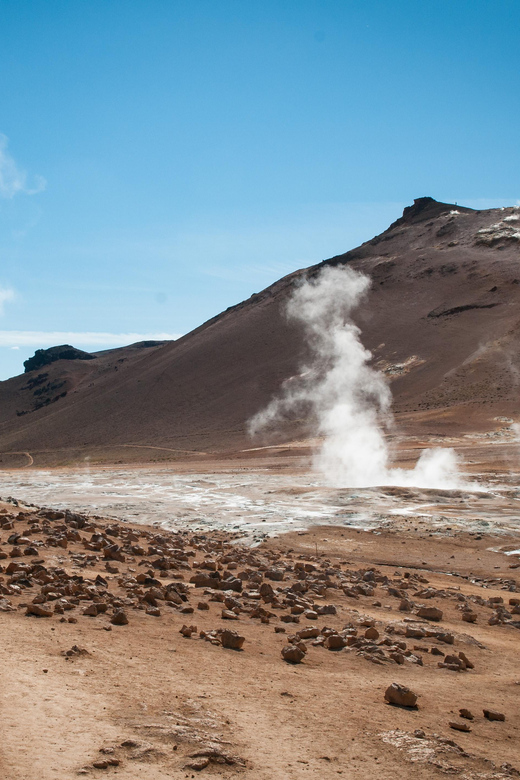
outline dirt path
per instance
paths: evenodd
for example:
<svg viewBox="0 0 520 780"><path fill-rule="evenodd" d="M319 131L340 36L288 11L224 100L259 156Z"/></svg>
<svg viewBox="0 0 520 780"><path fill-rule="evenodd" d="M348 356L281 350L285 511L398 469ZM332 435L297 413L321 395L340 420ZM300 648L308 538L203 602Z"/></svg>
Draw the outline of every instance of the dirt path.
<svg viewBox="0 0 520 780"><path fill-rule="evenodd" d="M27 459L28 462L17 468L28 468L34 464L34 460L32 456L29 452L25 451L16 451L14 452L5 453L0 453L0 455L9 457L15 455L24 455Z"/></svg>

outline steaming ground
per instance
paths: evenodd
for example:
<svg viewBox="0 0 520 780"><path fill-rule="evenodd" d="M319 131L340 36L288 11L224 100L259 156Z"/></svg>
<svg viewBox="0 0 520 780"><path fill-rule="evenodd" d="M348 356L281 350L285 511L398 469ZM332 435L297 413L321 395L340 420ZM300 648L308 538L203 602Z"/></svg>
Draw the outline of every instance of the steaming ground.
<svg viewBox="0 0 520 780"><path fill-rule="evenodd" d="M310 356L299 373L284 383L279 394L250 420L249 430L252 437L277 431L279 424L295 418L306 419L323 442L314 457L314 467L329 484L339 487L358 487L384 485L403 485L445 489L470 487L462 477L458 458L454 450L449 448L425 449L412 470L390 468L390 453L385 434L394 425L391 410L392 394L383 374L371 365L372 354L362 345L360 328L352 322L352 313L364 300L371 284L368 276L347 266L333 267L327 266L316 275L298 281L286 306L287 318L301 324Z"/></svg>
<svg viewBox="0 0 520 780"><path fill-rule="evenodd" d="M332 488L325 479L301 468L266 468L251 465L241 468L207 469L186 473L172 467L128 469L108 468L85 470L32 470L0 472L0 493L4 499L9 496L20 497L39 506L49 506L87 512L145 524L153 524L174 529L206 530L223 529L237 533L250 544L256 544L266 537L319 525L364 528L418 529L436 535L459 531L508 533L520 530L520 491L510 485L518 485L518 474L509 474L508 485L483 486L480 490L442 490L400 487Z"/></svg>

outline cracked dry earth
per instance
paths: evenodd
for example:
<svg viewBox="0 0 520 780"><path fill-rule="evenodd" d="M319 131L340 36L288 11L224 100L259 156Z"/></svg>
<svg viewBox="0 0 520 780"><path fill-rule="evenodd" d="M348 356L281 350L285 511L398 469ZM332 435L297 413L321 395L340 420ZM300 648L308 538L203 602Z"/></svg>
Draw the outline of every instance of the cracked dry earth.
<svg viewBox="0 0 520 780"><path fill-rule="evenodd" d="M0 704L1 710L0 777L10 780L68 780L76 776L130 780L196 777L248 777L260 780L334 777L426 779L451 775L466 780L498 780L519 776L520 604L517 557L502 554L520 546L517 538L463 534L431 539L422 530L396 533L322 527L273 539L252 550L222 532L207 534L178 533L12 503L0 504ZM418 694L418 709L388 705L383 693L395 681ZM504 721L485 719L483 709L499 711ZM281 656L287 647L300 662L288 664ZM459 717L461 707L470 711L474 719Z"/></svg>

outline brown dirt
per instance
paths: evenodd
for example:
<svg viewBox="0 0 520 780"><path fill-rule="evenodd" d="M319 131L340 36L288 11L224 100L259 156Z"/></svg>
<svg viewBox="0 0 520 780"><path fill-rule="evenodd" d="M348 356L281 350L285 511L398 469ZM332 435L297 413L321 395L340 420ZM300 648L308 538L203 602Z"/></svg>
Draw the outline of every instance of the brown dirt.
<svg viewBox="0 0 520 780"><path fill-rule="evenodd" d="M111 523L120 536L106 535L107 522L99 518L77 532L83 541L69 539L66 549L54 544L74 529L74 520L46 520L31 507L17 520L18 509L6 503L3 518L14 516L14 531L24 533L36 514L40 527L27 538L38 543L37 556L10 557L9 527L0 531L3 570L0 585L14 611L0 612L3 639L0 651L1 713L0 776L14 780L68 780L78 772L94 778L106 776L144 780L193 777L199 772L184 767L194 752L213 750L213 760L200 774L207 777L250 777L256 780L351 777L367 780L372 777L433 778L449 774L472 780L489 780L517 776L506 764L518 767L519 709L518 630L513 624L488 625L493 609L473 601L497 596L508 602L520 587L519 570L503 568L512 561L489 547L518 545L518 538L459 536L449 539L430 539L423 533L385 534L321 527L271 540L253 551L230 545L223 534L195 538L161 531L161 543L156 529ZM201 562L232 554L238 558L237 570L261 571L271 564L286 570L284 582L265 580L274 588L290 588L296 581L295 564L308 563L330 574L331 586L313 594L314 604L335 604L338 613L296 623L280 622L288 608L274 608L268 625L251 616L242 595L235 592L243 607L236 622L221 619L222 603L211 600L215 593L189 584L188 603L196 608L193 614L179 614L179 608L159 602L161 617L153 617L138 607L143 601L121 584L126 576L151 571L162 586L188 581ZM359 572L374 568L416 601L444 610L442 622L418 624L454 634L454 645L446 645L434 638L404 640L423 664L374 663L351 646L336 653L310 643L303 663L294 667L281 660L280 651L292 632L310 626L341 628L365 615L374 618L382 639L389 626L415 616L398 610L399 600L378 583L372 595L345 596L335 572L342 571L345 581L355 582ZM110 625L111 608L94 618L81 614L92 598L48 618L26 617L24 607L40 592L40 583L21 584L21 593L6 593L11 578L4 570L10 562L30 564L39 559L50 573L57 567L93 582L98 574L105 578L111 598L134 598L126 607L128 626ZM153 566L154 554L124 554L125 561L109 561L120 573L108 573L103 552L87 549L93 532L124 547L128 534L144 548L181 542L194 556L176 562L161 576ZM237 630L246 639L242 652L227 650L194 635L188 640L178 632L183 624L196 624L199 632L222 628ZM387 706L382 695L392 681L408 686L420 696L418 711ZM446 653L466 652L476 669L457 673L437 666L442 657L429 652L434 645ZM462 706L475 714L469 734L448 728ZM463 622L458 606L461 593L478 614L476 624ZM489 722L482 717L484 707L504 712L506 722ZM118 766L96 770L92 762L116 757ZM426 587L443 592L425 600L413 595ZM61 655L75 645L87 650L89 655ZM207 601L210 610L197 610L198 601ZM286 634L274 633L275 626L286 627ZM77 623L59 622L73 615ZM255 583L244 581L249 592Z"/></svg>

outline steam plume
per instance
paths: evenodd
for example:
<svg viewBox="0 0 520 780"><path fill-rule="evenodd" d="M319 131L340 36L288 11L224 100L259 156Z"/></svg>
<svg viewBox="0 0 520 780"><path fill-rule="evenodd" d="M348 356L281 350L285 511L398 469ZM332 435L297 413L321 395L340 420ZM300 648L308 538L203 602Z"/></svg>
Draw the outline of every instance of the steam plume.
<svg viewBox="0 0 520 780"><path fill-rule="evenodd" d="M461 485L456 454L452 449L430 449L423 452L413 470L392 469L389 465L389 453L384 431L391 423L391 392L382 374L370 366L371 354L360 342L360 329L351 321L351 313L365 295L370 285L368 277L348 267L326 267L314 278L304 280L294 291L287 306L287 316L303 325L311 353L311 362L283 385L282 392L250 420L249 429L252 435L275 428L282 420L297 416L307 416L323 442L314 459L314 467L324 474L328 482L339 487L355 487L393 484L435 488L453 488Z"/></svg>

